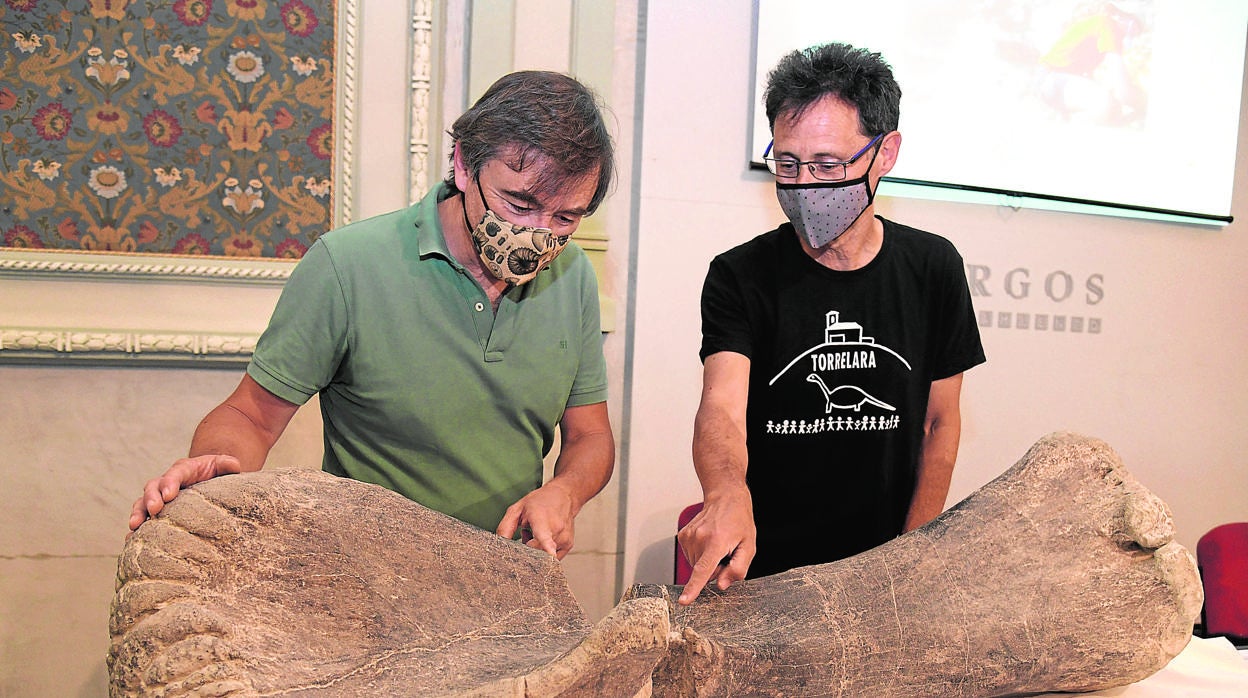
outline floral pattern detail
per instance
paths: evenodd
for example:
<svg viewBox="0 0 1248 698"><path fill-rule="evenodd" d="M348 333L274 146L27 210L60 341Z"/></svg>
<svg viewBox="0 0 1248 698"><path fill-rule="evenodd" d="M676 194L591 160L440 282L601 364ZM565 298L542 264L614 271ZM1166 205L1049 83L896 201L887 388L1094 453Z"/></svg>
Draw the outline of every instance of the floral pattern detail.
<svg viewBox="0 0 1248 698"><path fill-rule="evenodd" d="M198 46L194 47L176 46L173 51L174 56L182 66L194 65L198 61L201 50Z"/></svg>
<svg viewBox="0 0 1248 698"><path fill-rule="evenodd" d="M62 164L58 162L46 162L42 160L37 160L32 167L32 171L42 179L46 181L52 180L59 176L59 170Z"/></svg>
<svg viewBox="0 0 1248 698"><path fill-rule="evenodd" d="M317 68L317 61L314 57L305 59L298 56L292 56L291 61L293 70L299 75L303 77L310 76Z"/></svg>
<svg viewBox="0 0 1248 698"><path fill-rule="evenodd" d="M102 87L106 89L111 88L130 78L130 72L128 68L128 55L126 51L120 49L115 51L113 56L106 59L102 56L102 50L96 46L88 50L87 66L84 72L87 76L92 78Z"/></svg>
<svg viewBox="0 0 1248 698"><path fill-rule="evenodd" d="M332 203L334 0L177 0L173 2L138 2L134 0L0 0L0 229L0 247L298 259L329 226Z"/></svg>
<svg viewBox="0 0 1248 698"><path fill-rule="evenodd" d="M319 23L315 13L305 4L300 0L290 0L281 7L282 20L288 33L301 38L311 35L316 29Z"/></svg>
<svg viewBox="0 0 1248 698"><path fill-rule="evenodd" d="M18 49L23 53L33 53L43 45L41 37L33 33L29 34L18 32L11 35Z"/></svg>
<svg viewBox="0 0 1248 698"><path fill-rule="evenodd" d="M196 27L204 25L210 16L212 8L212 0L177 0L174 4L172 9L178 20L188 27Z"/></svg>
<svg viewBox="0 0 1248 698"><path fill-rule="evenodd" d="M144 131L150 143L155 146L163 148L169 148L177 143L183 132L181 126L176 117L161 109L156 109L149 113L143 120Z"/></svg>
<svg viewBox="0 0 1248 698"><path fill-rule="evenodd" d="M88 185L97 195L105 199L113 199L126 189L127 184L124 172L110 165L105 165L92 169Z"/></svg>
<svg viewBox="0 0 1248 698"><path fill-rule="evenodd" d="M267 10L267 2L264 0L225 0L227 12L230 17L235 17L241 20L250 21L255 21L263 18Z"/></svg>
<svg viewBox="0 0 1248 698"><path fill-rule="evenodd" d="M128 115L110 102L106 101L87 115L87 122L89 129L101 135L111 135L124 134L130 125Z"/></svg>
<svg viewBox="0 0 1248 698"><path fill-rule="evenodd" d="M332 154L332 138L333 132L331 123L325 123L313 130L307 139L307 144L315 157L324 160L328 160Z"/></svg>
<svg viewBox="0 0 1248 698"><path fill-rule="evenodd" d="M3 241L5 246L23 248L42 248L44 246L40 238L29 228L23 225L17 225L3 233Z"/></svg>
<svg viewBox="0 0 1248 698"><path fill-rule="evenodd" d="M130 0L89 0L89 9L92 17L99 19L110 19L120 21L126 18L126 8Z"/></svg>
<svg viewBox="0 0 1248 698"><path fill-rule="evenodd" d="M231 56L226 69L234 79L241 83L254 83L263 75L265 71L262 59L257 55L249 51L241 51Z"/></svg>
<svg viewBox="0 0 1248 698"><path fill-rule="evenodd" d="M43 106L36 112L32 120L32 125L36 134L45 141L60 141L66 137L72 124L72 114L59 101Z"/></svg>
<svg viewBox="0 0 1248 698"><path fill-rule="evenodd" d="M277 246L275 255L277 258L294 259L300 259L307 251L307 247L299 241L293 238L289 238Z"/></svg>
<svg viewBox="0 0 1248 698"><path fill-rule="evenodd" d="M198 234L191 234L177 241L173 250L174 254L191 255L205 255L210 253L212 247L206 239Z"/></svg>

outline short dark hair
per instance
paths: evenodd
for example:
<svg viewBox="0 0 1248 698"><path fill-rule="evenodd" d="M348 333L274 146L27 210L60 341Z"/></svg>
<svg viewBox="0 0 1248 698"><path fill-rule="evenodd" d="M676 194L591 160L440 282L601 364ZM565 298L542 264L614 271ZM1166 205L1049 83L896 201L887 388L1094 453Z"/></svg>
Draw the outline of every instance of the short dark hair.
<svg viewBox="0 0 1248 698"><path fill-rule="evenodd" d="M568 75L547 71L519 71L501 77L453 124L449 132L456 142L465 166L473 177L477 177L485 164L493 158L507 155L510 166L522 169L535 159L544 158L550 166L543 169L534 185L541 191L552 192L597 170L597 185L588 207L590 213L594 212L607 194L614 176L613 144L603 119L598 98L589 88ZM456 191L453 167L445 182Z"/></svg>
<svg viewBox="0 0 1248 698"><path fill-rule="evenodd" d="M811 106L826 96L834 96L857 108L862 135L871 136L896 130L899 122L901 91L890 67L879 54L842 43L829 43L794 51L784 56L769 74L764 96L764 102L769 124L773 131L776 119L782 115L800 116Z"/></svg>

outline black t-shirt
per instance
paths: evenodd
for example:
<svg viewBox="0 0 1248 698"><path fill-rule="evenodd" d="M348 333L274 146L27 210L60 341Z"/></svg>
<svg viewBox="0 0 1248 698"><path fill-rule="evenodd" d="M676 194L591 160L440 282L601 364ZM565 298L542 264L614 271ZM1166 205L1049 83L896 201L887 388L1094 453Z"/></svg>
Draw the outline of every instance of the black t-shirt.
<svg viewBox="0 0 1248 698"><path fill-rule="evenodd" d="M901 532L913 493L930 383L965 371L985 360L960 254L947 239L880 218L884 225L883 248L864 268L846 272L827 269L805 254L790 223L717 256L710 265L702 294L702 359L721 351L737 352L751 359L747 412L748 479L758 531L758 551L750 570L751 577L844 558L884 543Z"/></svg>

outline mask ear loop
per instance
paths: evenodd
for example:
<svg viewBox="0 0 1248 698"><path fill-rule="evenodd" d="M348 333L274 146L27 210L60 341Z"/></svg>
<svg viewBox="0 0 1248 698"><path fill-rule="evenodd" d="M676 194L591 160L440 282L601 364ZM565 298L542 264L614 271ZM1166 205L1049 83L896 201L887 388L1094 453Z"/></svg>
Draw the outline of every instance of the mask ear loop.
<svg viewBox="0 0 1248 698"><path fill-rule="evenodd" d="M469 240L479 256L483 254L482 243L475 233L477 226L474 226L469 220L466 209L466 204L467 196L466 192L461 192L461 208ZM483 191L478 177L475 178L480 198L487 213L483 215L482 222L489 211L489 208L484 199Z"/></svg>
<svg viewBox="0 0 1248 698"><path fill-rule="evenodd" d="M485 201L483 189L480 182L479 176L475 178L475 179L480 199L481 199L483 206L487 213L489 212L489 204Z"/></svg>
<svg viewBox="0 0 1248 698"><path fill-rule="evenodd" d="M461 200L461 210L463 213L463 218L467 229L471 238L471 233L474 228L469 221L466 210L466 195Z"/></svg>
<svg viewBox="0 0 1248 698"><path fill-rule="evenodd" d="M462 207L465 223L470 234L476 227L469 220L466 210L466 193L463 193L462 202ZM481 187L479 176L474 178L478 192L484 208L487 214L490 210L488 205L485 200L482 185ZM482 220L486 219L484 214Z"/></svg>
<svg viewBox="0 0 1248 698"><path fill-rule="evenodd" d="M466 192L461 192L461 209L463 213L463 217L467 230L469 233L470 238L472 238L472 232L476 226L472 225L468 217L466 209L466 199L467 197ZM480 190L480 185L478 180L477 185ZM484 202L483 196L482 198L483 204Z"/></svg>
<svg viewBox="0 0 1248 698"><path fill-rule="evenodd" d="M870 171L873 167L876 159L882 147L884 137L883 134L877 139L875 150L873 153L867 169L864 175L864 183L865 181L868 197L868 205L873 204L875 195L870 183Z"/></svg>

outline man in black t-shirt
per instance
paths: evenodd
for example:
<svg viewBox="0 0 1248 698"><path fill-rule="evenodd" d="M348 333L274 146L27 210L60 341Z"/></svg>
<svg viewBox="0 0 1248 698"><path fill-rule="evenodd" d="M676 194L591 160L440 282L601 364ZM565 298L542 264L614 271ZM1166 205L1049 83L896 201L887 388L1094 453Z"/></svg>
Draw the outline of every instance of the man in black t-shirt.
<svg viewBox="0 0 1248 698"><path fill-rule="evenodd" d="M852 556L925 523L943 511L958 448L962 372L985 361L960 255L946 239L874 216L873 198L880 179L893 168L902 139L897 131L900 91L887 64L878 55L842 44L829 44L787 54L770 74L764 100L774 139L763 158L776 178L777 199L790 221L713 259L702 295L704 380L694 437L694 464L704 492L704 508L678 535L694 570L678 601L688 605L712 577L721 590L735 581Z"/></svg>

